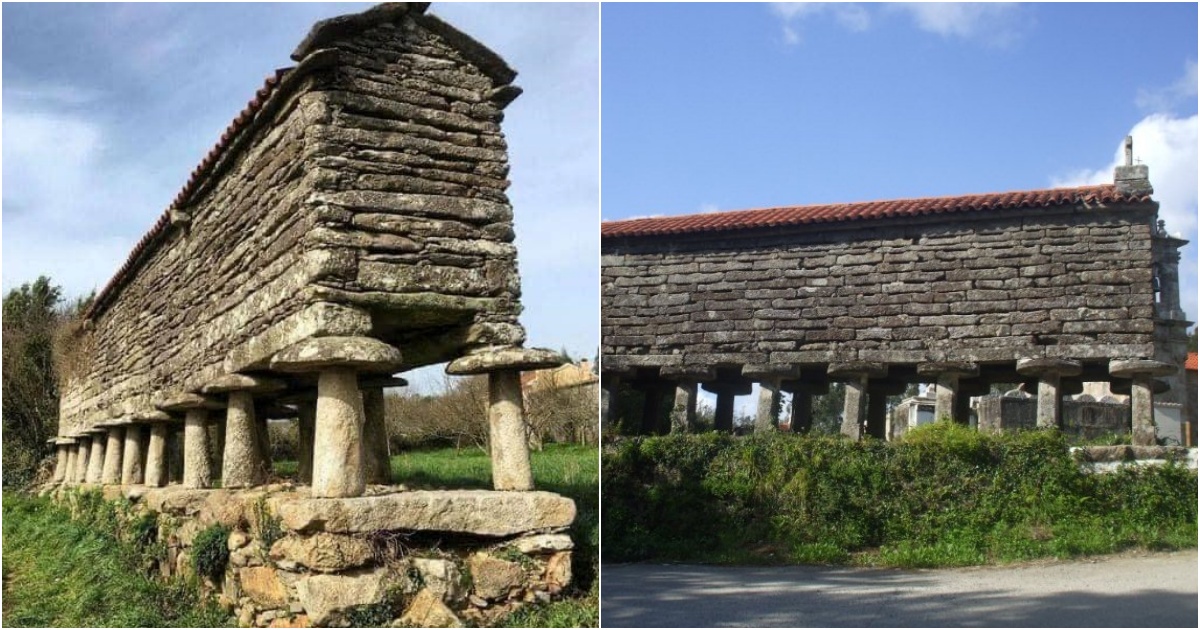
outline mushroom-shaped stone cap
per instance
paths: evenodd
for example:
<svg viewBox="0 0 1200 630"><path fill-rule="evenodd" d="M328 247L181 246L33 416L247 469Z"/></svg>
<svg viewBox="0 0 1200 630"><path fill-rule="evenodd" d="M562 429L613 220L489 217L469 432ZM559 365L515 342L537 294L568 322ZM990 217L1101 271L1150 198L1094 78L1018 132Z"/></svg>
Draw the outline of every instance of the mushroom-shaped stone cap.
<svg viewBox="0 0 1200 630"><path fill-rule="evenodd" d="M155 405L158 409L168 412L180 412L192 409L219 409L223 407L220 402L198 394L190 393L182 393L166 397Z"/></svg>
<svg viewBox="0 0 1200 630"><path fill-rule="evenodd" d="M284 372L316 372L322 369L335 367L350 368L362 372L390 373L398 370L402 364L402 355L398 349L374 338L355 336L312 337L298 342L275 354L270 361L271 369Z"/></svg>
<svg viewBox="0 0 1200 630"><path fill-rule="evenodd" d="M254 393L267 393L280 391L285 389L285 383L276 379L244 375L244 374L233 373L222 376L200 388L203 394L213 394L243 391Z"/></svg>
<svg viewBox="0 0 1200 630"><path fill-rule="evenodd" d="M701 388L709 393L720 394L747 395L751 393L752 389L752 384L748 381L715 381L702 384Z"/></svg>
<svg viewBox="0 0 1200 630"><path fill-rule="evenodd" d="M1048 358L1034 358L1030 359L1022 359L1017 362L1016 371L1023 376L1046 376L1050 375L1067 376L1078 376L1082 371L1082 366L1079 362L1064 359Z"/></svg>
<svg viewBox="0 0 1200 630"><path fill-rule="evenodd" d="M922 363L917 365L917 371L918 375L936 377L944 375L965 376L971 377L978 376L979 372L979 367L977 363L954 361L945 361L943 362L936 362Z"/></svg>
<svg viewBox="0 0 1200 630"><path fill-rule="evenodd" d="M1178 367L1168 363L1150 360L1139 360L1112 360L1109 365L1109 372L1112 376L1120 378L1132 378L1136 376L1151 377L1171 375L1177 371Z"/></svg>
<svg viewBox="0 0 1200 630"><path fill-rule="evenodd" d="M669 380L680 381L705 381L710 380L716 377L716 372L713 368L697 366L665 366L660 369L659 373L661 377Z"/></svg>
<svg viewBox="0 0 1200 630"><path fill-rule="evenodd" d="M137 422L153 423L162 422L168 422L173 420L172 416L165 412L156 409L144 408L131 413L132 419Z"/></svg>
<svg viewBox="0 0 1200 630"><path fill-rule="evenodd" d="M377 376L373 377L359 378L359 389L391 388L392 387L407 387L409 383L406 379L392 376Z"/></svg>
<svg viewBox="0 0 1200 630"><path fill-rule="evenodd" d="M72 445L76 443L75 439L67 437L61 437L53 439L56 445L64 445L62 446Z"/></svg>
<svg viewBox="0 0 1200 630"><path fill-rule="evenodd" d="M452 375L471 375L503 370L529 371L557 367L566 362L559 352L538 348L506 348L464 356L453 361L446 367L446 373Z"/></svg>
<svg viewBox="0 0 1200 630"><path fill-rule="evenodd" d="M887 366L879 362L857 361L850 362L834 363L830 364L827 370L827 374L832 377L858 377L862 376L878 378L887 375Z"/></svg>
<svg viewBox="0 0 1200 630"><path fill-rule="evenodd" d="M1125 379L1116 379L1110 382L1109 390L1114 394L1127 396L1131 395L1132 389L1132 381ZM1164 381L1156 379L1152 379L1150 383L1152 394L1161 394L1167 392L1170 388L1169 384Z"/></svg>

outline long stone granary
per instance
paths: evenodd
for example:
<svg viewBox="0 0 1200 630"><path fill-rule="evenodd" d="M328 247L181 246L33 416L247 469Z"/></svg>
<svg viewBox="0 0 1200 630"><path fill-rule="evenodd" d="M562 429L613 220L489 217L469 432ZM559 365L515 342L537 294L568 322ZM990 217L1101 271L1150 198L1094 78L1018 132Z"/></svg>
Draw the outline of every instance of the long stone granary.
<svg viewBox="0 0 1200 630"><path fill-rule="evenodd" d="M1152 394L1164 391L1183 402L1187 320L1179 303L1178 259L1183 240L1168 235L1159 217L1147 166L1132 164L1132 139L1126 139L1126 165L1117 167L1113 184L995 194L764 209L613 221L602 224L602 334L604 423L612 423L617 393L628 387L644 393L640 430L647 433L686 429L695 412L697 386L717 395L716 429L732 429L733 396L749 394L753 383L761 384L756 431L778 425L780 392L793 392L792 429L801 430L811 422L811 399L834 381L846 384L841 432L856 439L865 433L885 438L886 398L917 382L936 384L937 416L965 421L967 397L986 393L992 383L1024 382L1038 395L1038 426L1059 426L1062 395L1078 393L1082 381L1106 381L1131 389L1134 443L1153 444ZM675 403L669 422L660 415L673 391Z"/></svg>
<svg viewBox="0 0 1200 630"><path fill-rule="evenodd" d="M494 52L427 12L427 3L397 3L317 23L291 56L297 65L276 71L227 129L168 208L91 305L73 339L61 400L58 456L67 458L58 476L68 481L163 485L171 481L166 462L172 452L183 453L182 481L189 486L208 487L218 475L226 488L263 484L270 469L265 424L267 416L300 418L302 469L315 497L358 496L366 483L388 483L381 388L404 382L387 375L446 361L452 374L489 374L493 381L492 421L496 490L531 489L519 388L510 387L520 370L559 365L557 353L524 348L512 208L506 195L509 164L501 124L505 107L522 92L513 83L516 73ZM219 459L213 462L205 443L210 423L221 424Z"/></svg>

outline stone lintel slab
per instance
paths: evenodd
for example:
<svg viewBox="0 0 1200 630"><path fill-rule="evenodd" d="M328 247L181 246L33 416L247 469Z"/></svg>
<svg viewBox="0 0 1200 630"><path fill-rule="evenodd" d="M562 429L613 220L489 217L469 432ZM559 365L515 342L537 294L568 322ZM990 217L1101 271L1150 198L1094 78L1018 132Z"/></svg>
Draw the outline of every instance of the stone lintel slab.
<svg viewBox="0 0 1200 630"><path fill-rule="evenodd" d="M1111 360L1109 366L1109 373L1113 376L1119 378L1151 377L1166 376L1179 372L1179 366L1157 361L1141 359L1133 360Z"/></svg>
<svg viewBox="0 0 1200 630"><path fill-rule="evenodd" d="M668 366L660 369L659 374L663 379L678 381L703 381L710 380L716 377L716 373L715 369L709 367L691 366Z"/></svg>
<svg viewBox="0 0 1200 630"><path fill-rule="evenodd" d="M333 533L364 533L378 531L434 531L496 537L504 537L527 533L560 530L572 525L576 514L575 503L570 499L550 492L526 491L451 490L447 491L415 491L362 497L309 499L280 497L268 499L269 506L288 530L306 533L321 531Z"/></svg>
<svg viewBox="0 0 1200 630"><path fill-rule="evenodd" d="M515 370L522 371L537 370L557 367L566 363L561 354L551 350L539 348L506 348L502 349L489 350L461 357L449 363L445 373L452 375L476 375L501 370Z"/></svg>
<svg viewBox="0 0 1200 630"><path fill-rule="evenodd" d="M822 379L791 379L782 381L780 387L782 391L795 394L797 393L813 395L823 395L828 393L829 387L829 382L822 374Z"/></svg>
<svg viewBox="0 0 1200 630"><path fill-rule="evenodd" d="M182 412L191 409L207 409L214 410L223 408L224 406L220 401L199 394L191 393L182 393L168 396L154 405L160 410L168 412Z"/></svg>
<svg viewBox="0 0 1200 630"><path fill-rule="evenodd" d="M370 333L372 324L370 315L365 309L329 302L319 301L275 324L263 332L229 352L222 367L226 374L266 368L273 354L297 342L310 337L337 335L365 335Z"/></svg>
<svg viewBox="0 0 1200 630"><path fill-rule="evenodd" d="M1033 358L1031 359L1022 359L1017 362L1016 369L1019 375L1036 377L1049 376L1077 376L1082 373L1082 366L1079 362L1065 359L1051 358Z"/></svg>
<svg viewBox="0 0 1200 630"><path fill-rule="evenodd" d="M874 378L879 378L887 375L887 365L879 362L852 361L850 362L834 363L829 365L827 369L827 373L830 377L837 378L859 378L863 377Z"/></svg>
<svg viewBox="0 0 1200 630"><path fill-rule="evenodd" d="M400 369L403 363L403 358L400 350L375 338L362 336L331 336L305 339L289 346L272 356L270 363L271 369L283 372L316 372L330 368L348 368L360 372L389 374Z"/></svg>
<svg viewBox="0 0 1200 630"><path fill-rule="evenodd" d="M941 361L939 362L930 362L918 364L916 368L918 374L922 376L932 377L936 378L945 375L964 377L977 377L979 374L979 365L973 362L957 361Z"/></svg>
<svg viewBox="0 0 1200 630"><path fill-rule="evenodd" d="M224 375L215 379L202 387L201 392L205 394L217 394L238 391L244 391L252 393L270 393L285 390L285 383L277 379L233 373Z"/></svg>
<svg viewBox="0 0 1200 630"><path fill-rule="evenodd" d="M744 377L751 379L762 379L775 378L779 379L798 378L801 374L801 370L800 366L792 364L776 364L747 364L742 366L741 372Z"/></svg>
<svg viewBox="0 0 1200 630"><path fill-rule="evenodd" d="M155 409L141 409L131 414L131 418L134 422L147 423L153 423L170 422L176 420L169 413Z"/></svg>

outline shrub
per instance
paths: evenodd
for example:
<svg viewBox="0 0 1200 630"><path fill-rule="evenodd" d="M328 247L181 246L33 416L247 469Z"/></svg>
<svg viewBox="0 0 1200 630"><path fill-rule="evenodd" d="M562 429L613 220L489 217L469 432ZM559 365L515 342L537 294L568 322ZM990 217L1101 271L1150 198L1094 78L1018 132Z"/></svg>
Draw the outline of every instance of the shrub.
<svg viewBox="0 0 1200 630"><path fill-rule="evenodd" d="M1149 468L1128 467L1112 475L1088 475L1078 470L1061 432L1041 430L989 435L945 421L913 429L900 442L850 441L838 436L767 433L738 438L714 434L638 438L621 443L603 457L603 553L606 560L744 561L843 562L855 557L861 561L908 566L965 565L1000 560L1110 552L1133 545L1175 547L1196 545L1196 473L1177 465Z"/></svg>
<svg viewBox="0 0 1200 630"><path fill-rule="evenodd" d="M229 559L228 540L231 530L226 526L219 524L214 524L198 533L193 543L192 554L193 563L197 574L208 578L215 583L219 583L223 576Z"/></svg>

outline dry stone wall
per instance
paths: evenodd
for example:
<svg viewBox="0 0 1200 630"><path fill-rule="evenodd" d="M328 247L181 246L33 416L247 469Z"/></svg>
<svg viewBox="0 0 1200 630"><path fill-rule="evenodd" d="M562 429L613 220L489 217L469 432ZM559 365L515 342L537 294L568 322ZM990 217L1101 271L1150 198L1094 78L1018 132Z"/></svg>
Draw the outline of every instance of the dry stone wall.
<svg viewBox="0 0 1200 630"><path fill-rule="evenodd" d="M959 215L950 220L879 221L704 237L605 239L602 269L604 358L606 370L677 366L700 368L753 365L787 366L857 360L912 364L930 361L1000 362L1040 356L1083 360L1154 356L1154 299L1150 244L1157 204L1141 203L1101 209L1079 206L1065 209L1007 210Z"/></svg>
<svg viewBox="0 0 1200 630"><path fill-rule="evenodd" d="M228 372L268 372L271 355L306 338L324 336L370 336L403 350L404 369L453 359L471 348L523 344L511 208L506 197L508 163L500 123L503 109L520 91L511 83L516 74L489 50L424 11L424 4L389 5L320 24L293 54L299 65L272 78L196 172L185 189L99 299L71 345L73 370L63 387L60 435L76 436L96 425L145 413L172 396L197 390ZM300 377L278 374L295 390Z"/></svg>

